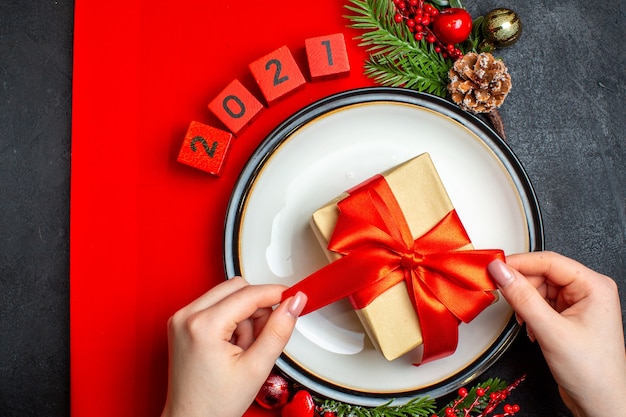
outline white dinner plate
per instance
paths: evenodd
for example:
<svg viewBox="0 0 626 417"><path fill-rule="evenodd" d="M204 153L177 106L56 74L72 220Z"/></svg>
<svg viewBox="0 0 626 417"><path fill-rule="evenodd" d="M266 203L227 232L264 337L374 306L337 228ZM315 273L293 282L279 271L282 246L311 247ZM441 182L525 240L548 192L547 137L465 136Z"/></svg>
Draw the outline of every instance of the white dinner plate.
<svg viewBox="0 0 626 417"><path fill-rule="evenodd" d="M520 163L506 143L483 122L443 99L405 89L376 87L344 92L324 99L299 111L276 128L259 146L242 172L233 192L226 216L224 261L227 276L242 275L253 284L270 283L293 284L328 263L309 225L310 214L336 196L374 175L425 152L429 153L447 191L475 247L503 249L507 254L543 249L543 232L538 204L530 182ZM459 326L459 346L452 356L414 367L409 356L389 362L373 348L348 302L344 300L300 318L296 329L277 365L287 375L318 394L349 403L372 406L391 400L401 404L418 395L443 396L470 382L497 360L512 341L518 330L510 305L501 297L470 323Z"/></svg>

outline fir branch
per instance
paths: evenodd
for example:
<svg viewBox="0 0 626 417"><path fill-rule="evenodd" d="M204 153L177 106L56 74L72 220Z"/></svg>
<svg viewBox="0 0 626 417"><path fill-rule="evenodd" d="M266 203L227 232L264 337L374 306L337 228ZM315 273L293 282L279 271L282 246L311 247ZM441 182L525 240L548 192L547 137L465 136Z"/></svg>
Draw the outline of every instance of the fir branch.
<svg viewBox="0 0 626 417"><path fill-rule="evenodd" d="M365 30L366 32L358 37L361 41L360 46L367 47L369 52L375 55L386 55L392 60L406 53L411 52L419 54L424 54L421 48L412 36L405 25L396 24L394 19L395 13L395 7L392 1L388 0L349 0L352 5L346 5L345 8L357 14L355 15L345 16L353 23L349 26L356 29Z"/></svg>
<svg viewBox="0 0 626 417"><path fill-rule="evenodd" d="M447 90L447 80L442 78L439 74L429 70L429 68L419 68L418 63L414 60L412 56L407 56L402 59L395 62L390 62L387 60L378 60L374 56L365 62L365 74L381 85L397 87L402 87L426 92L443 97L445 97ZM447 77L447 69L444 69L444 70Z"/></svg>
<svg viewBox="0 0 626 417"><path fill-rule="evenodd" d="M472 30L467 40L461 44L461 49L463 53L474 52L484 52L479 50L480 45L484 38L482 33L482 29L484 25L484 16L479 16L473 20L472 26ZM491 52L489 51L483 51L486 52Z"/></svg>
<svg viewBox="0 0 626 417"><path fill-rule="evenodd" d="M328 413L338 417L429 417L433 416L444 417L448 416L446 410L453 410L455 416L461 415L483 417L489 416L502 401L525 379L525 374L510 385L498 378L491 378L474 386L468 391L464 389L459 390L459 396L447 404L436 413L436 400L427 396L416 397L402 405L392 405L393 399L376 407L369 407L353 405L330 399L314 397L314 401L317 405L318 415L324 416ZM482 391L479 396L478 389Z"/></svg>
<svg viewBox="0 0 626 417"><path fill-rule="evenodd" d="M390 405L391 401L374 408L352 405L332 400L325 400L321 405L322 412L330 411L335 413L337 417L351 417L355 416L362 417L425 417L432 416L435 410L435 400L428 397L417 397L403 405L395 406Z"/></svg>
<svg viewBox="0 0 626 417"><path fill-rule="evenodd" d="M447 94L446 86L448 81L447 74L452 62L443 58L424 40L416 41L406 26L395 22L394 17L396 13L394 3L390 0L349 0L350 4L344 7L355 14L346 16L351 22L350 27L366 31L357 37L361 41L359 45L367 48L371 58L365 63L365 74L380 84L390 86L401 86L431 93L443 97Z"/></svg>

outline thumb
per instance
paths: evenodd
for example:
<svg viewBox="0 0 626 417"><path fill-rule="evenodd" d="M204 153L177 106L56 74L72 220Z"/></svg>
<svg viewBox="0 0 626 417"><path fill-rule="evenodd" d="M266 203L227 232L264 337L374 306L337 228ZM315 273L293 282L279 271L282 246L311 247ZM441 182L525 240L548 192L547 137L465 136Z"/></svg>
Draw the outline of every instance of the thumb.
<svg viewBox="0 0 626 417"><path fill-rule="evenodd" d="M549 328L553 328L555 321L559 315L546 301L533 285L520 273L500 260L494 260L488 266L488 271L496 282L502 294L515 311L518 316L532 328L535 336L539 336L544 331L549 331Z"/></svg>
<svg viewBox="0 0 626 417"><path fill-rule="evenodd" d="M258 364L265 363L268 367L268 372L282 352L289 340L294 329L298 317L306 305L307 297L304 293L298 292L293 296L282 302L280 306L273 311L254 343L246 352L247 357Z"/></svg>

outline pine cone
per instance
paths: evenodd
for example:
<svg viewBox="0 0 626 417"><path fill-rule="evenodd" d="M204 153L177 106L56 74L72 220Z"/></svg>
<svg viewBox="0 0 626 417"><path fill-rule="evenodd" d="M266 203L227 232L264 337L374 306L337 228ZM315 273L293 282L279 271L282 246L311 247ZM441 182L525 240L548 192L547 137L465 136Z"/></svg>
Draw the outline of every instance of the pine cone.
<svg viewBox="0 0 626 417"><path fill-rule="evenodd" d="M503 102L511 87L511 78L505 65L501 60L497 60L489 53L476 53L470 52L457 60L449 71L450 82L448 88L454 102L464 110L476 113L487 113L499 107Z"/></svg>

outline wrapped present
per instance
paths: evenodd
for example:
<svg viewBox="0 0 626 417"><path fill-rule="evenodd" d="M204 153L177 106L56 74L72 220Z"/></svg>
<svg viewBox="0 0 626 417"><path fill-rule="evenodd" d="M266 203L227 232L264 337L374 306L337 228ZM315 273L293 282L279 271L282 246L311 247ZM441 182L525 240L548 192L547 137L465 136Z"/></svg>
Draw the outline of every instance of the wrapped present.
<svg viewBox="0 0 626 417"><path fill-rule="evenodd" d="M303 315L348 296L373 345L390 361L423 345L422 363L449 355L455 351L458 340L458 326L460 322L469 322L495 300L495 285L487 273L486 265L494 259L505 259L501 250L475 250L448 196L429 155L425 153L368 180L313 213L311 222L315 235L327 250L327 256L332 262L284 292L284 299L300 290L310 297Z"/></svg>

